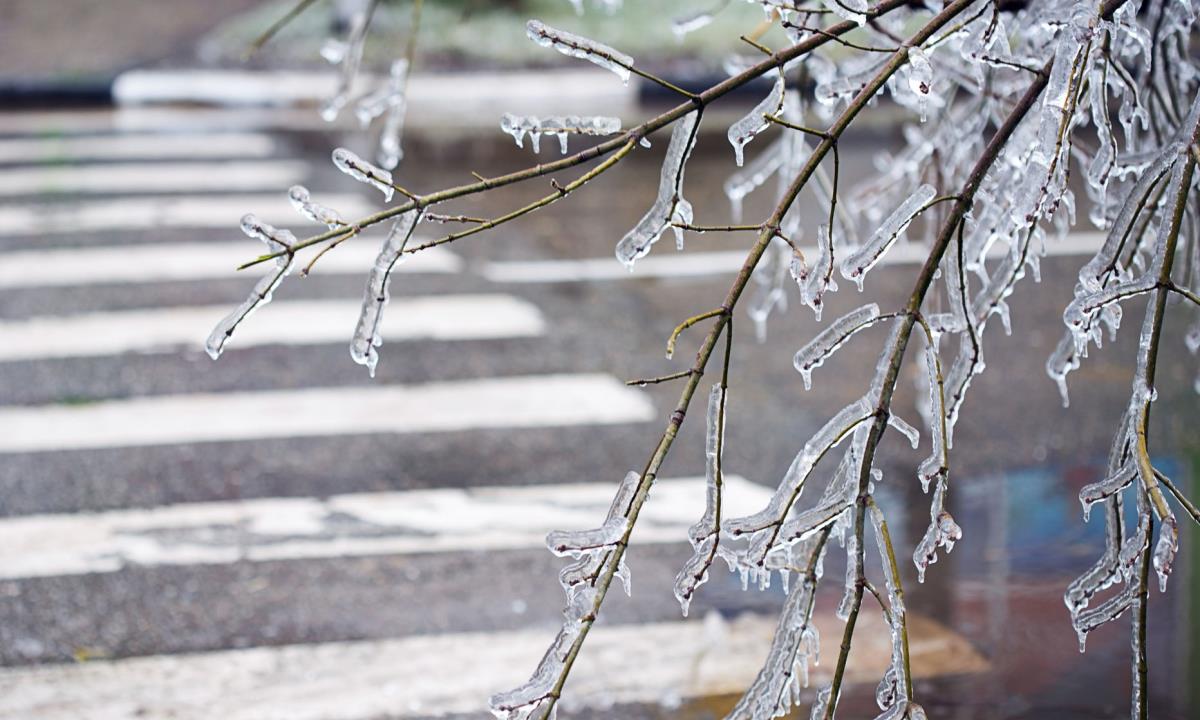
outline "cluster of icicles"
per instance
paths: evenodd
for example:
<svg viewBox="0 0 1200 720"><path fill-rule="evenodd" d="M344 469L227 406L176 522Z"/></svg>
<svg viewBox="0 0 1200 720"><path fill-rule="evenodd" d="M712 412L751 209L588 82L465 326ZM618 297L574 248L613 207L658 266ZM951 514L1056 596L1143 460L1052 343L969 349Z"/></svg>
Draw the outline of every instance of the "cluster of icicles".
<svg viewBox="0 0 1200 720"><path fill-rule="evenodd" d="M370 126L380 115L384 117L378 140L377 162L387 169L395 169L403 158L402 137L407 106L407 85L409 73L409 59L399 58L392 62L388 75L379 82L376 88L366 93L356 94L365 46L374 8L374 0L353 0L355 6L350 16L349 28L345 39L330 38L321 48L320 54L327 62L338 67L336 86L333 94L321 105L320 114L325 121L333 122L347 106L353 104L355 115L363 128Z"/></svg>
<svg viewBox="0 0 1200 720"><path fill-rule="evenodd" d="M905 238L915 225L927 238L944 193L964 186L990 135L1044 66L1047 86L982 179L939 267L918 318L866 304L829 322L793 359L807 389L815 371L859 332L884 323L891 326L868 391L832 416L800 449L765 508L742 518L721 513L726 389L714 385L708 399L705 512L687 534L694 552L676 577L675 594L685 615L716 559L762 590L777 572L788 596L767 661L728 718L762 720L786 714L799 700L820 650L813 614L829 540L836 540L847 556L845 593L837 614L845 619L866 572L864 538L853 529L856 511L875 535L893 656L876 694L883 720L926 716L909 692L903 636L905 609L874 487L883 480L874 462L871 428L883 421L918 449L921 433L884 404L884 391L905 323L920 322L920 412L931 443L916 477L931 498L929 527L911 554L919 578L964 535L949 511L949 457L955 426L971 382L985 370L984 333L993 316L1011 333L1008 299L1027 275L1039 280L1039 259L1076 224L1074 194L1067 184L1069 164L1079 165L1092 209L1087 220L1108 233L1103 246L1081 271L1073 301L1063 314L1067 331L1046 366L1067 402L1066 376L1121 322L1123 300L1160 291L1166 245L1177 232L1190 277L1171 277L1177 286L1200 287L1200 249L1194 208L1172 202L1193 190L1184 155L1200 118L1200 100L1187 109L1162 103L1196 95L1196 72L1187 50L1194 15L1191 3L1168 0L1124 3L1108 18L1098 16L1098 3L1050 0L1002 14L992 0L976 0L932 44L900 48L906 61L883 86L888 97L915 116L903 129L903 147L879 156L876 175L857 188L843 188L819 165L805 188L826 211L802 218L799 202L792 203L755 270L745 305L760 338L773 311L786 310L790 281L819 321L838 274L862 291L870 270L917 245ZM1164 589L1179 545L1176 518L1147 496L1160 479L1138 444L1155 394L1150 372L1155 322L1148 311L1129 404L1115 437L1105 477L1079 494L1086 512L1101 504L1108 537L1102 558L1066 590L1065 600L1080 638L1142 602L1139 567L1153 542L1152 564ZM777 201L813 154L812 135L796 128L829 121L894 57L892 52L862 52L836 62L821 48L774 69L761 101L727 129L737 169L723 185L737 223L746 198L775 178ZM630 587L623 553L632 529L629 517L652 480L632 471L621 482L606 518L595 530L550 533L546 543L555 554L573 559L559 576L568 600L560 632L526 684L491 698L491 709L502 720L525 720L553 714L568 667L612 577ZM701 106L674 121L651 207L617 243L616 258L632 271L669 227L681 251L695 212L684 196L684 171L699 136ZM873 18L869 0L751 0L780 21L794 44L822 35L807 24L828 15L859 24L856 44L892 48L927 11L914 5ZM396 218L372 269L351 348L354 359L374 370L388 282L420 217L414 210ZM294 267L295 236L247 215L242 229L276 255L276 266L209 338L208 351L216 357L238 324L265 301ZM526 34L540 45L609 70L627 83L635 59L607 45L531 20ZM545 135L608 134L621 130L616 118L505 116L500 125L519 143ZM340 170L392 197L391 173L339 148L333 158ZM350 234L355 228L296 186L288 196L305 218ZM392 109L405 72L400 65L369 107ZM355 24L339 62L356 72L364 29ZM838 700L828 685L812 696L812 719L832 715ZM672 29L680 35L711 23L711 12L678 18ZM732 76L762 61L761 57L730 57L725 67ZM801 503L827 463L834 468L814 502ZM749 144L774 127L776 138L747 159ZM1200 317L1184 338L1193 354L1200 349ZM793 80L800 65L814 86L810 96ZM334 112L349 102L349 80L329 106ZM1132 532L1124 526L1130 495L1138 513ZM1075 130L1090 124L1097 141L1076 141Z"/></svg>
<svg viewBox="0 0 1200 720"><path fill-rule="evenodd" d="M803 221L794 203L754 277L747 309L761 336L773 309L787 309L786 278L796 281L801 299L821 319L825 296L838 289L835 274L863 289L866 275L904 241L908 228L941 200L929 177L945 188L960 187L980 155L988 132L1030 83L1031 73L1050 57L1048 86L981 183L962 231L952 240L923 313L929 336L921 343L923 395L919 407L932 440L916 475L931 499L929 528L912 553L919 577L963 536L948 509L948 456L957 419L971 381L984 370L983 334L993 316L1011 333L1007 300L1027 273L1037 279L1047 243L1063 237L1076 222L1066 166L1073 160L1082 165L1094 224L1109 231L1109 240L1081 274L1076 301L1066 310L1067 335L1047 367L1066 397L1065 377L1106 327L1114 332L1120 319L1120 300L1155 289L1168 213L1144 198L1170 198L1181 181L1183 130L1193 124L1191 116L1169 124L1144 107L1152 89L1172 98L1193 94L1170 84L1188 73L1104 72L1107 55L1135 68L1151 59L1147 26L1158 22L1172 42L1164 46L1165 63L1186 63L1187 34L1193 19L1188 3L1159 3L1139 21L1134 2L1101 19L1094 3L1046 2L1007 16L983 0L962 11L966 20L936 46L908 48L908 62L884 87L898 105L912 110L918 121L904 127L904 148L879 158L877 175L860 187L841 191L836 212ZM716 557L762 589L776 571L789 594L769 656L757 678L728 717L762 720L783 715L798 701L820 643L811 618L828 536L840 541L848 552L847 593L838 614L846 613L862 555L849 525L861 477L870 477L869 495L882 474L863 466L869 426L878 412L879 391L896 338L885 344L871 390L831 418L801 449L766 508L751 516L718 521L725 390L716 385L709 397L706 512L687 534L695 552L676 578L675 593L685 614ZM739 169L724 184L737 222L746 196L777 176L779 198L811 153L810 136L785 124L804 125L806 116L828 121L891 57L869 52L836 64L819 50L799 60L816 83L811 105L788 82L787 65L761 101L727 131ZM1132 568L1149 541L1150 514L1134 457L1134 420L1153 398L1142 356L1129 411L1117 437L1107 478L1083 489L1082 502L1105 504L1109 543L1098 565L1072 584L1065 597L1080 637L1138 602ZM683 195L685 165L697 141L700 111L692 111L674 123L653 205L616 246L617 259L632 269L670 227L681 250L694 211ZM806 388L814 371L859 330L901 318L869 303L834 320L794 357ZM924 718L924 712L906 693L899 630L905 608L886 561L883 567L895 653L877 696L884 718ZM632 60L605 46L542 36L540 42L614 71L624 79ZM1178 543L1175 518L1162 518L1152 563L1164 588ZM511 720L532 717L545 697L529 689L492 700L497 716ZM816 502L804 509L799 502L821 459L847 444L831 480ZM885 45L904 32L911 14L897 11L861 28L868 44ZM805 9L784 0L762 0L764 11L781 14L793 43L812 35L789 18ZM862 23L870 9L866 0L829 0L824 7L843 19ZM1133 534L1122 529L1121 492L1136 494L1140 521ZM820 205L829 206L835 191L832 179L820 168L809 185ZM783 119L777 139L747 161L745 147L772 125L772 118ZM886 423L918 447L919 431L890 411ZM1100 140L1097 148L1073 141L1072 131L1090 120ZM561 657L551 649L534 680L562 672ZM812 697L812 718L823 718L831 700L828 686ZM712 22L703 12L676 21L679 35ZM1119 152L1108 107L1115 102L1126 143ZM1143 132L1153 121L1171 142L1152 146ZM866 516L881 543L882 513L872 502ZM1097 593L1122 581L1126 589L1089 608ZM1140 233L1158 232L1157 244L1141 243L1130 230L1140 216ZM758 59L730 58L729 74L743 71ZM1188 246L1193 286L1200 266L1194 242ZM1186 337L1189 350L1200 350L1199 321ZM805 227L814 227L815 246L801 246ZM957 336L957 350L942 358L947 336ZM1184 222L1196 227L1189 207Z"/></svg>

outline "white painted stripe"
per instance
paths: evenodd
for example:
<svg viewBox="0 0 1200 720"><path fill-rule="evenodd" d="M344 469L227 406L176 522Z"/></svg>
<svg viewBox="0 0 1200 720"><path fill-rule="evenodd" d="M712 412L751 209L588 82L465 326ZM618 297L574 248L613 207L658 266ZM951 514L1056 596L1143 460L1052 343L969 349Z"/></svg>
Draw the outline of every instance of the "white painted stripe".
<svg viewBox="0 0 1200 720"><path fill-rule="evenodd" d="M36 195L46 193L111 193L256 190L275 188L283 189L306 178L308 167L305 162L288 160L246 161L167 163L136 163L12 168L0 173L0 196Z"/></svg>
<svg viewBox="0 0 1200 720"><path fill-rule="evenodd" d="M540 629L501 632L448 634L381 640L249 649L0 670L0 719L7 720L132 720L143 718L250 720L360 720L421 717L457 714L485 715L487 696L522 684L545 651L553 630ZM766 657L777 619L747 613L727 622L714 613L702 620L624 625L599 624L590 632L561 700L564 711L609 710L614 704L649 704L740 693L749 685ZM918 679L989 671L991 665L962 637L933 621L911 612L908 617L912 674ZM844 682L875 687L890 659L890 637L878 611L859 614L854 648L845 671ZM842 623L829 611L817 613L816 625L828 649L841 634ZM813 668L811 689L829 683L833 662ZM803 702L810 702L815 690L806 689Z"/></svg>
<svg viewBox="0 0 1200 720"><path fill-rule="evenodd" d="M281 129L302 131L347 130L357 128L358 122L349 112L332 124L324 122L311 108L252 108L240 109L175 106L128 106L118 108L0 112L0 134L41 136L46 134L71 135L106 133L130 133L227 132L233 130Z"/></svg>
<svg viewBox="0 0 1200 720"><path fill-rule="evenodd" d="M242 277L251 278L263 271L256 269L238 272L235 266L258 256L263 250L263 245L247 240L242 242L160 243L11 252L0 254L0 288L54 287L120 283L142 283ZM365 275L373 263L382 240L368 235L347 241L323 256L313 269L313 275L342 274ZM396 272L405 274L454 273L462 268L461 258L442 247L434 247L412 256L404 263L396 267Z"/></svg>
<svg viewBox="0 0 1200 720"><path fill-rule="evenodd" d="M629 279L702 277L735 273L746 259L746 251L690 252L673 253L669 251L640 259L631 273L613 257L572 260L526 261L498 261L483 265L482 274L492 282L526 283L550 283L618 280ZM1103 242L1104 234L1094 232L1082 232L1069 235L1064 241L1052 241L1047 244L1047 256L1084 255L1095 252ZM905 243L894 247L883 257L882 264L913 264L923 262L928 254L928 246L914 243ZM815 256L816 247L803 247L802 251L809 257ZM996 247L991 256L998 256L1007 250Z"/></svg>
<svg viewBox="0 0 1200 720"><path fill-rule="evenodd" d="M64 162L83 160L202 158L266 158L275 152L275 143L269 135L261 133L202 133L144 134L82 137L74 136L38 137L15 139L0 139L0 163L31 163Z"/></svg>
<svg viewBox="0 0 1200 720"><path fill-rule="evenodd" d="M519 107L520 112L541 115L566 113L620 115L636 111L639 81L635 78L629 85L614 81L610 73L589 69L566 69L549 72L489 72L414 74L407 89L411 126L443 132L452 127L493 127L498 114ZM112 90L119 104L178 103L206 103L233 106L274 106L318 103L335 92L337 80L334 72L256 72L213 70L133 70L118 77ZM379 80L365 73L357 78L357 87L368 88Z"/></svg>
<svg viewBox="0 0 1200 720"><path fill-rule="evenodd" d="M645 395L609 376L594 374L513 377L397 386L334 387L286 391L159 396L72 406L11 407L0 409L0 453L154 445L275 438L376 433L423 433L498 428L523 428L640 422L654 418L654 408ZM382 361L404 362L402 351Z"/></svg>
<svg viewBox="0 0 1200 720"><path fill-rule="evenodd" d="M112 355L128 352L171 352L190 347L198 349L217 321L232 310L232 304L213 306L192 306L58 316L35 317L19 321L0 321L0 361ZM506 294L432 296L394 299L384 317L381 332L386 341L492 339L542 335L546 327L538 309L530 303ZM351 300L325 301L278 301L261 308L243 323L229 343L233 349L272 344L305 345L349 341L359 313L359 302Z"/></svg>
<svg viewBox="0 0 1200 720"><path fill-rule="evenodd" d="M243 215L251 211L270 224L292 226L305 222L288 202L281 184L276 192L260 194L118 198L102 201L0 205L0 236L36 235L153 229L172 227L226 229L240 236L238 225ZM380 209L362 196L351 194L319 194L315 199L338 210L349 219L365 216ZM324 227L305 225L311 233L323 231Z"/></svg>
<svg viewBox="0 0 1200 720"><path fill-rule="evenodd" d="M274 499L174 505L147 510L126 510L93 514L30 516L0 521L0 578L11 579L116 572L127 566L161 566L439 552L457 552L544 548L545 534L554 529L587 529L604 517L615 489L611 484L581 483L539 486L448 489L351 494L323 499ZM639 517L636 533L637 543L685 542L687 530L704 511L704 478L658 479ZM736 476L725 476L723 510L737 516L753 513L769 501L770 491Z"/></svg>

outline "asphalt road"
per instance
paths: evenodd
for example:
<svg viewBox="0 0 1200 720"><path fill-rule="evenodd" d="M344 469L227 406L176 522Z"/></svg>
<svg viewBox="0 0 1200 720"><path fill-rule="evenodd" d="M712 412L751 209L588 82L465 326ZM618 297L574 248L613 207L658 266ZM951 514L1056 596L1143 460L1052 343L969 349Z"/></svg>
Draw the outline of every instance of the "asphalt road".
<svg viewBox="0 0 1200 720"><path fill-rule="evenodd" d="M335 171L326 159L333 145L361 139L243 122L243 115L181 114L131 133L113 116L0 117L0 345L0 523L0 717L480 717L485 696L524 677L552 635L561 603L556 560L540 544L545 530L601 520L609 488L650 454L679 391L671 385L625 388L624 379L667 374L688 364L701 333L686 333L674 361L663 359L665 338L680 320L720 304L751 237L694 233L679 256L665 237L644 270L613 272L612 246L653 197L661 141L551 208L407 265L391 288L396 335L385 335L377 377L371 380L346 351L366 267L379 234L353 239L304 278L291 278L216 364L202 352L206 323L241 301L254 279L228 270L260 250L236 230L244 211L306 231L282 200L287 184L301 182L351 215L370 213L382 200ZM930 708L946 718L1121 716L1128 673L1123 629L1096 633L1082 661L1060 599L1063 586L1101 551L1097 527L1083 525L1073 494L1096 475L1127 394L1136 333L1128 327L1072 377L1072 407L1064 410L1042 366L1061 334L1061 314L1082 255L1047 257L1041 285L1026 280L1012 302L1014 334L988 330L988 372L976 380L955 434L953 506L967 537L921 586L906 564L910 611L931 623L918 674ZM669 586L687 551L684 532L702 503L702 413L694 409L661 477L679 481L632 552L634 596L613 595L600 624L597 650L574 699L577 717L713 717L752 675L783 593L742 593L735 577L717 571L683 622ZM866 331L817 373L808 393L790 364L793 353L821 327L792 293L792 309L772 317L763 343L739 314L732 368L726 464L751 504L765 496L809 435L866 385L885 333ZM413 145L397 180L426 192L530 163L530 155L500 137ZM1181 350L1185 313L1173 314L1167 334L1180 340L1161 367L1155 446L1185 482L1196 457L1195 361ZM1170 593L1154 597L1153 657L1193 671L1197 563L1191 531ZM913 473L922 456L896 436L881 446L882 496L906 556L928 515ZM686 176L698 223L728 222L721 182L733 164L722 132L705 136ZM446 213L493 217L551 190L541 182L448 205ZM916 265L900 262L875 269L865 291L886 312L907 298ZM1154 676L1155 708L1184 713L1187 673L1165 667ZM862 177L887 138L849 137L842 150L844 177ZM857 652L848 709L871 712L870 664L882 650ZM896 408L914 422L917 363L905 366ZM865 302L847 281L826 310L829 318ZM834 551L822 604L831 616L842 562ZM768 210L766 198L750 198L747 220ZM838 627L831 624L823 648L833 657ZM430 237L445 228L424 223L417 234ZM705 656L726 659L702 671Z"/></svg>

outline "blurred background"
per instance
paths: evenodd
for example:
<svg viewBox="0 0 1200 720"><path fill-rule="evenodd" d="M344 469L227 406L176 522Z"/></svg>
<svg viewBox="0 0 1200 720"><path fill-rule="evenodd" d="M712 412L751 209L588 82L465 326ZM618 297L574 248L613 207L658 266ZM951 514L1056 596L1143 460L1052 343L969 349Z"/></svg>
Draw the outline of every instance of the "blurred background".
<svg viewBox="0 0 1200 720"><path fill-rule="evenodd" d="M675 361L663 360L663 341L679 321L720 303L752 239L744 234L690 234L683 254L663 243L630 274L612 258L612 247L652 202L665 134L560 204L412 259L395 280L375 380L346 353L364 280L383 232L370 230L326 255L307 278L292 277L214 364L202 350L207 331L251 290L260 270L234 271L261 249L237 230L247 211L304 237L318 232L288 206L285 190L298 183L351 219L385 207L377 192L338 173L328 157L340 145L371 158L379 128L361 128L351 111L326 124L317 109L338 82L320 49L346 32L349 3L319 0L248 60L247 46L294 5L291 1L0 0L0 718L485 718L486 696L524 681L560 623L559 567L541 541L548 529L594 527L625 471L642 466L677 398L675 386L626 387L624 380L674 372L689 363L698 336L685 336ZM1012 299L1014 335L989 338L988 371L974 382L955 435L951 507L966 536L920 583L905 562L918 698L934 718L1087 718L1128 716L1128 631L1124 621L1094 632L1081 656L1061 593L1103 550L1102 520L1082 521L1076 493L1098 478L1128 390L1137 331L1129 327L1072 375L1069 411L1042 367L1062 332L1061 313L1094 235L1085 224ZM580 17L568 2L426 1L409 88L399 185L424 193L559 157L555 141L521 149L499 130L500 114L613 114L628 128L668 106L671 96L534 46L523 31L531 16L632 53L640 66L690 88L713 83L764 17L758 6L734 2L709 26L677 41L669 22L700 4L646 0L609 15L590 3ZM703 511L703 431L694 412L633 535L633 597L614 592L568 686L563 709L571 718L721 718L761 665L784 594L778 586L758 593L717 567L683 620L670 586L689 550L685 530ZM818 372L806 393L790 358L820 327L794 296L792 309L772 315L762 343L740 315L731 381L726 467L735 508L760 505L807 437L864 387L885 334L869 330ZM1150 595L1152 716L1187 719L1200 704L1200 555L1193 526L1183 523L1179 564L1167 593ZM1157 464L1195 493L1199 452L1194 360L1175 347L1161 362L1154 435ZM724 130L766 91L763 85L735 93L708 112L686 179L699 224L731 222L722 183L735 168ZM928 524L928 502L914 475L924 454L889 436L881 448L882 501L905 558ZM842 173L852 183L866 179L912 117L880 103L842 143ZM889 649L879 616L865 617L851 658L845 715L870 718ZM367 40L363 74L382 77L411 36L410 2L382 2ZM492 218L548 193L549 183L537 181L447 204L442 212ZM835 551L817 607L824 652L813 685L827 681L842 625L834 618L843 569ZM885 312L907 299L916 265L902 259L874 271L866 290ZM917 366L905 366L897 408L916 420ZM850 286L830 298L827 319L863 302ZM770 189L746 198L748 223L770 212ZM454 229L423 223L416 233L427 240ZM1181 338L1184 319L1174 313L1167 332Z"/></svg>

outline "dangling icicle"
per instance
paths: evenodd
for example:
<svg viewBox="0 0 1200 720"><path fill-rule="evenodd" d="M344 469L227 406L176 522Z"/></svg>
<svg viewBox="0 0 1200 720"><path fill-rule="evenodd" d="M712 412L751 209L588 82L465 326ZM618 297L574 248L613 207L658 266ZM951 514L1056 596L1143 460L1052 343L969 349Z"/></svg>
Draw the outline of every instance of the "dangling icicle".
<svg viewBox="0 0 1200 720"><path fill-rule="evenodd" d="M742 167L744 160L744 146L769 126L770 122L765 118L769 115L775 116L782 110L784 99L785 86L784 79L781 74L773 86L769 94L746 115L731 125L727 133L728 140L733 147L737 166Z"/></svg>
<svg viewBox="0 0 1200 720"><path fill-rule="evenodd" d="M502 131L513 137L518 147L523 147L524 137L528 134L535 152L539 151L539 135L552 135L558 138L562 154L567 153L567 139L569 135L601 136L615 134L621 130L621 122L619 118L603 116L552 116L541 118L534 116L519 116L506 112L501 118L500 127Z"/></svg>
<svg viewBox="0 0 1200 720"><path fill-rule="evenodd" d="M937 561L937 550L944 547L947 553L953 550L954 545L962 536L962 531L948 511L944 508L944 501L947 488L947 479L943 476L938 478L930 508L931 524L914 551L913 557L918 573L918 580L923 583L927 567Z"/></svg>
<svg viewBox="0 0 1200 720"><path fill-rule="evenodd" d="M289 230L276 228L263 222L254 214L247 214L242 218L241 229L247 236L261 241L266 244L270 253L288 251L275 259L275 268L258 281L248 298L232 312L220 321L206 339L205 350L214 361L219 357L238 326L258 308L270 302L274 291L291 272L294 264L294 254L290 251L296 242L295 236Z"/></svg>
<svg viewBox="0 0 1200 720"><path fill-rule="evenodd" d="M526 28L528 37L540 46L552 48L565 55L586 60L617 75L627 85L631 73L629 68L635 63L633 58L610 47L575 34L550 27L535 19L528 21Z"/></svg>
<svg viewBox="0 0 1200 720"><path fill-rule="evenodd" d="M676 121L661 170L657 197L650 209L616 246L616 256L627 268L632 269L636 261L647 254L652 246L680 213L678 208L685 203L682 193L685 166L695 142L699 117L699 111L692 111ZM685 213L690 214L690 205L686 205ZM684 218L679 218L679 222L687 222Z"/></svg>
<svg viewBox="0 0 1200 720"><path fill-rule="evenodd" d="M414 209L404 213L394 222L368 275L367 285L359 317L350 347L350 355L356 363L366 366L373 378L378 361L377 347L382 345L380 329L384 308L389 300L389 287L393 268L408 257L402 253L419 219L420 211Z"/></svg>

